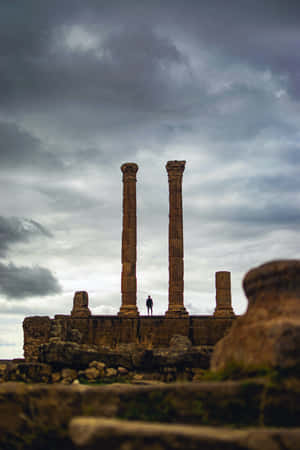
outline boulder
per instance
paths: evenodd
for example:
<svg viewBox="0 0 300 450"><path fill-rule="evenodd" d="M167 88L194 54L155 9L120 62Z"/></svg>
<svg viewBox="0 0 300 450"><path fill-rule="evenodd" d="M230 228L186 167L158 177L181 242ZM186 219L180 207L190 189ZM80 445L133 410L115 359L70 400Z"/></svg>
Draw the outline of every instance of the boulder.
<svg viewBox="0 0 300 450"><path fill-rule="evenodd" d="M104 372L106 365L105 363L98 361L92 361L89 365L89 367L93 368L93 367L95 368L102 373L104 373Z"/></svg>
<svg viewBox="0 0 300 450"><path fill-rule="evenodd" d="M61 374L62 382L66 384L70 384L77 378L77 374L76 370L68 368L66 368L62 370Z"/></svg>
<svg viewBox="0 0 300 450"><path fill-rule="evenodd" d="M101 375L99 370L97 368L93 367L90 367L84 371L85 377L90 381L96 381L100 376Z"/></svg>
<svg viewBox="0 0 300 450"><path fill-rule="evenodd" d="M41 363L30 362L28 363L21 363L17 364L13 363L7 365L3 378L8 381L19 381L41 383L47 383L51 381L52 371L50 365L45 364Z"/></svg>
<svg viewBox="0 0 300 450"><path fill-rule="evenodd" d="M117 375L117 370L114 368L107 368L106 371L106 376L109 378L118 376Z"/></svg>

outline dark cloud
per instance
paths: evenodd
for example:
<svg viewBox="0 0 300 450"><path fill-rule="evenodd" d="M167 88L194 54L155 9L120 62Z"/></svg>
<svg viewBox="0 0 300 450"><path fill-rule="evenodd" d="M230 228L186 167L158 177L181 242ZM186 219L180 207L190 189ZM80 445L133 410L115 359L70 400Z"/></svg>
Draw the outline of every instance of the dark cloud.
<svg viewBox="0 0 300 450"><path fill-rule="evenodd" d="M33 136L17 124L0 121L0 134L1 138L0 143L0 162L2 171L23 169L26 168L32 171L39 170L43 168L47 170L60 170L64 167L62 163L56 155L44 150L41 141Z"/></svg>
<svg viewBox="0 0 300 450"><path fill-rule="evenodd" d="M95 196L91 193L86 193L75 187L55 187L49 186L44 188L40 188L39 190L47 199L52 208L54 208L57 212L61 210L65 211L75 211L79 212L97 206L101 206L101 201Z"/></svg>
<svg viewBox="0 0 300 450"><path fill-rule="evenodd" d="M28 242L32 238L40 236L52 237L52 234L44 227L39 223L31 219L20 218L14 217L6 217L0 216L0 258L6 255L9 248L12 245L19 242Z"/></svg>
<svg viewBox="0 0 300 450"><path fill-rule="evenodd" d="M37 266L33 267L18 267L11 263L7 265L0 263L0 290L7 298L16 299L22 299L28 297L44 296L52 294L56 294L61 292L61 288L58 281L50 271L46 268Z"/></svg>

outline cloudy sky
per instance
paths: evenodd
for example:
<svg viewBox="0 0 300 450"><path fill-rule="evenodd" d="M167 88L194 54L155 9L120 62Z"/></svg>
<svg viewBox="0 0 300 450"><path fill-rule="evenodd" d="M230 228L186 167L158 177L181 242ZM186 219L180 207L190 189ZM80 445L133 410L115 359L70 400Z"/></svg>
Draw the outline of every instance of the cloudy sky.
<svg viewBox="0 0 300 450"><path fill-rule="evenodd" d="M231 270L233 305L236 313L244 313L247 303L241 287L242 276L251 268L274 258L300 258L299 170L300 166L300 3L296 0L203 0L199 1L97 0L22 1L0 0L0 181L1 203L0 232L0 358L22 356L22 321L25 316L70 313L74 290L89 291L91 311L95 314L116 314L120 306L120 271L122 187L120 165L128 161L138 162L138 308L145 314L145 296L153 295L155 314L164 314L167 308L168 268L168 186L165 165L168 160L187 160L183 183L185 257L185 305L191 314L212 314L215 305L214 272L220 270Z"/></svg>

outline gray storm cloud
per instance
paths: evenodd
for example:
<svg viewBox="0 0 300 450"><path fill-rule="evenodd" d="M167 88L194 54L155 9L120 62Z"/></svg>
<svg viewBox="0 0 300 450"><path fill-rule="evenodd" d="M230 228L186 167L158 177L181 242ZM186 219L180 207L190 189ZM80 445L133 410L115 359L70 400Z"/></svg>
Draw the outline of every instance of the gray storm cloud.
<svg viewBox="0 0 300 450"><path fill-rule="evenodd" d="M7 265L0 263L0 290L7 298L18 299L23 299L27 297L45 296L51 294L56 294L61 292L61 288L57 280L49 270L45 268L37 266L33 267L18 267L11 263Z"/></svg>
<svg viewBox="0 0 300 450"><path fill-rule="evenodd" d="M9 249L14 243L23 242L27 242L31 239L38 236L52 237L52 234L44 227L39 223L31 219L20 218L14 217L6 217L0 216L0 258L6 255Z"/></svg>

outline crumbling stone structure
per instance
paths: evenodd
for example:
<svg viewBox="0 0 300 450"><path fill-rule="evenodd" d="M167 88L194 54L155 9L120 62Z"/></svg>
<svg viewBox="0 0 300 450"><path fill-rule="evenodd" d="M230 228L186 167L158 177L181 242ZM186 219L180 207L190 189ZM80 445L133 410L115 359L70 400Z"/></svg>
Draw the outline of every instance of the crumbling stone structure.
<svg viewBox="0 0 300 450"><path fill-rule="evenodd" d="M50 342L57 343L72 343L73 347L82 346L83 351L95 350L106 347L111 349L118 348L123 345L138 345L148 349L168 346L174 335L181 335L188 339L194 347L212 347L223 337L232 324L235 318L231 305L230 280L230 272L217 272L216 277L216 307L214 316L189 316L184 306L184 270L182 188L182 179L186 161L180 161L174 160L166 164L169 186L169 304L165 316L140 317L137 306L137 291L136 268L137 253L136 200L136 174L139 167L134 163L125 163L120 167L123 174L123 212L121 296L122 301L119 313L115 316L92 316L88 306L88 292L80 291L75 293L71 315L56 315L54 319L47 317L29 317L24 320L24 355L27 361L37 361L40 345Z"/></svg>
<svg viewBox="0 0 300 450"><path fill-rule="evenodd" d="M227 366L233 364L245 367L274 367L286 370L295 369L299 371L300 365L300 307L300 260L279 260L266 263L249 271L245 276L243 282L244 291L248 299L248 308L246 314L238 318L228 334L218 343L214 351L211 366L213 370L222 370Z"/></svg>
<svg viewBox="0 0 300 450"><path fill-rule="evenodd" d="M74 295L73 304L73 308L71 312L71 316L74 317L88 317L92 314L91 313L88 307L88 293L85 291L76 291Z"/></svg>
<svg viewBox="0 0 300 450"><path fill-rule="evenodd" d="M195 316L188 316L180 318L175 318L160 316L141 316L133 318L118 316L106 316L92 315L88 317L74 317L66 315L56 315L53 319L38 316L25 318L23 323L24 335L24 356L27 361L34 361L38 359L38 350L40 345L50 341L75 342L94 348L105 348L118 349L130 345L137 345L148 349L164 347L168 347L174 334L188 337L193 346L212 348L226 333L232 325L235 319L231 317Z"/></svg>

